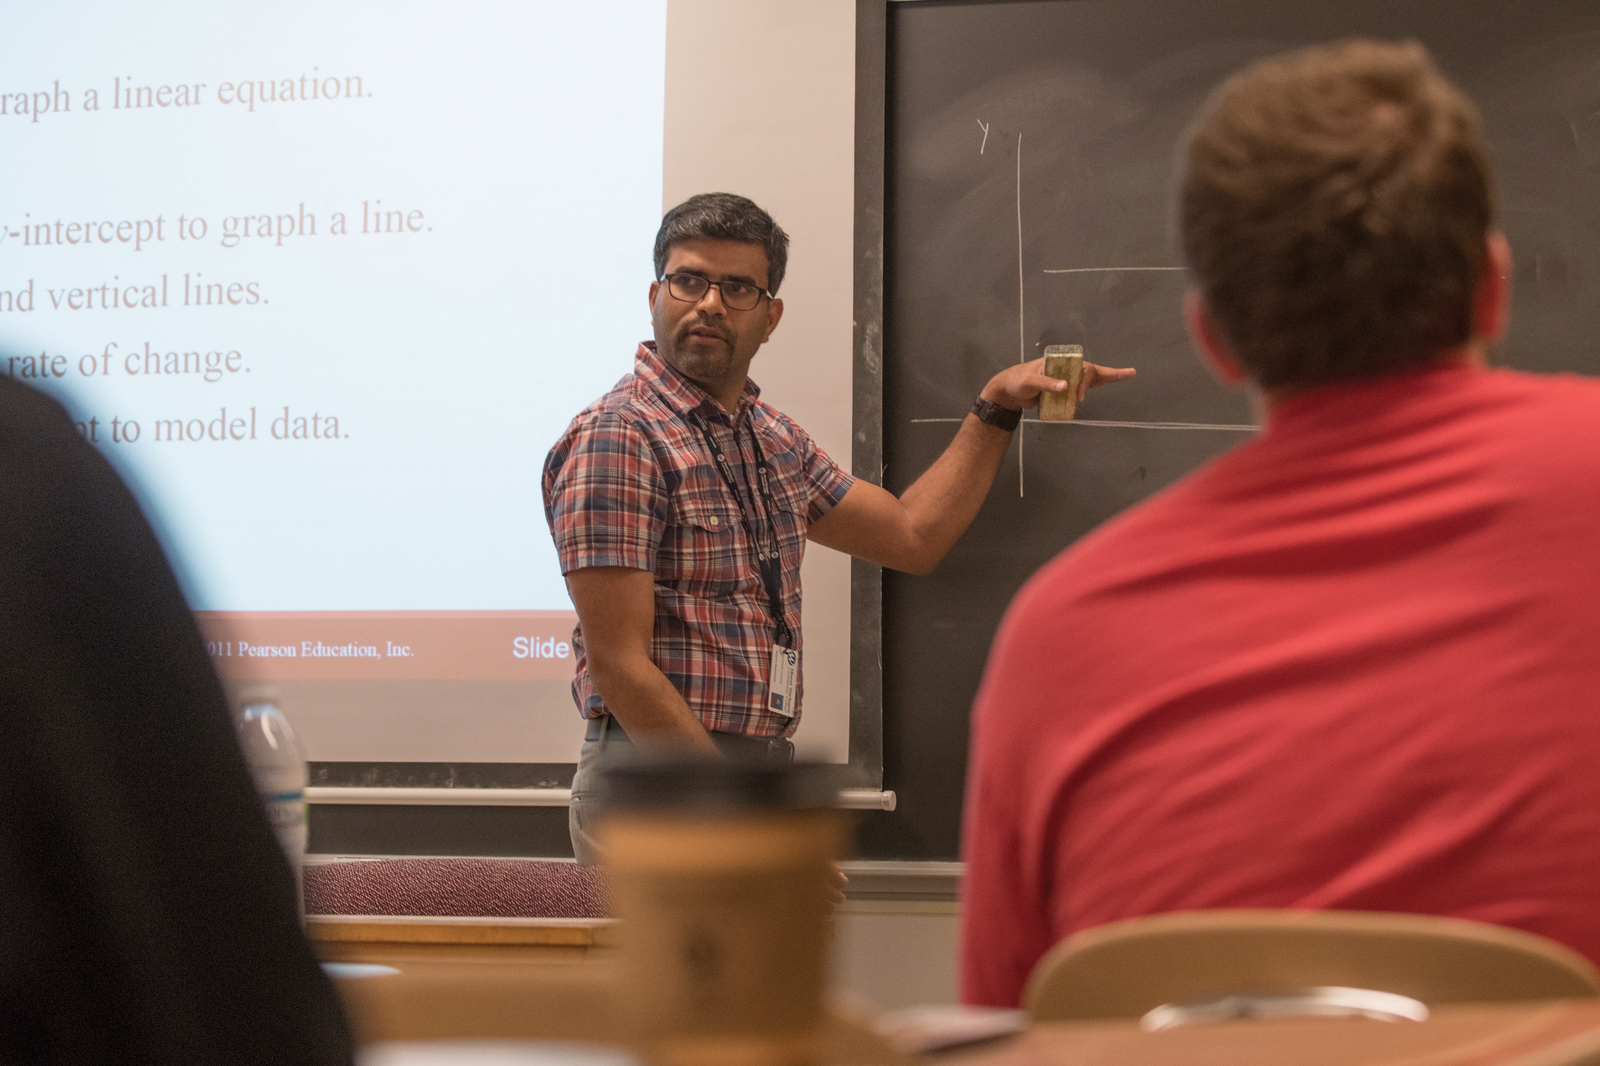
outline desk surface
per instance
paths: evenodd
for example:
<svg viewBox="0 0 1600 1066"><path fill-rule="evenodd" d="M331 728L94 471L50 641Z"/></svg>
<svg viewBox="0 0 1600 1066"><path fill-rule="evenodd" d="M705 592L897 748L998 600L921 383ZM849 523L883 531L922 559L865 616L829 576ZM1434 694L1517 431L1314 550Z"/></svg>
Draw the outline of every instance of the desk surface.
<svg viewBox="0 0 1600 1066"><path fill-rule="evenodd" d="M323 961L393 965L434 962L580 962L595 948L605 946L613 919L529 918L462 918L391 916L307 916L306 932Z"/></svg>
<svg viewBox="0 0 1600 1066"><path fill-rule="evenodd" d="M393 964L405 971L396 977L339 982L357 1022L368 1039L463 1037L604 1039L611 1031L609 986L615 979L611 963L589 955L605 942L612 920L312 916L306 930L326 960ZM936 1056L938 1066L1281 1066L1551 1066L1573 1062L1586 1052L1600 1062L1600 998L1526 1003L1440 1005L1426 1023L1388 1023L1356 1019L1290 1019L1192 1026L1155 1034L1142 1033L1133 1020L1038 1024L1016 1039ZM484 967L486 961L516 965Z"/></svg>
<svg viewBox="0 0 1600 1066"><path fill-rule="evenodd" d="M1524 1003L1440 1005L1425 1023L1389 1023L1357 1019L1291 1019L1192 1026L1153 1034L1141 1032L1132 1020L1040 1024L1015 1039L987 1047L942 1055L935 1060L940 1066L1259 1066L1442 1066L1552 1066L1574 1062L1584 1053L1600 1055L1600 999Z"/></svg>

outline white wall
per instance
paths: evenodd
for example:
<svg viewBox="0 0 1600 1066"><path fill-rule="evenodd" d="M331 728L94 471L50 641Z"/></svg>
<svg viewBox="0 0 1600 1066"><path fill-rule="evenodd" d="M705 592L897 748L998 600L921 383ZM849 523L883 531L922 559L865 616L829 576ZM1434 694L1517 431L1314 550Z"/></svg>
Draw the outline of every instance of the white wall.
<svg viewBox="0 0 1600 1066"><path fill-rule="evenodd" d="M838 909L834 917L835 935L831 945L831 985L866 998L877 1007L888 1010L927 1004L956 1003L959 991L958 960L960 909L957 902L889 901L849 901Z"/></svg>
<svg viewBox="0 0 1600 1066"><path fill-rule="evenodd" d="M855 0L671 0L668 7L663 209L701 192L726 191L748 196L770 212L792 237L788 271L780 292L785 308L783 321L750 370L766 399L807 429L823 449L848 471L851 455ZM843 762L848 756L850 610L848 557L811 545L803 569L805 668L804 720L795 737L801 756Z"/></svg>

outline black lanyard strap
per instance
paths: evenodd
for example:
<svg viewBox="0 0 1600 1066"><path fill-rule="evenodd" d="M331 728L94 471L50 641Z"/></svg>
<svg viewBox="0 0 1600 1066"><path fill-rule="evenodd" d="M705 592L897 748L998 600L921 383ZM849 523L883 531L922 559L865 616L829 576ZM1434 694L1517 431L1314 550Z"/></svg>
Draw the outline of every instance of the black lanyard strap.
<svg viewBox="0 0 1600 1066"><path fill-rule="evenodd" d="M769 612L776 626L778 643L786 647L792 646L791 631L787 623L782 591L782 570L775 517L776 503L771 489L769 469L751 423L747 428L756 462L759 491L751 491L752 499L759 498L767 536L764 541L759 535L738 485L731 462L715 441L707 424L696 416L694 420L699 429L715 466L736 503L747 538L755 551L759 570L767 596ZM733 441L737 443L736 429Z"/></svg>

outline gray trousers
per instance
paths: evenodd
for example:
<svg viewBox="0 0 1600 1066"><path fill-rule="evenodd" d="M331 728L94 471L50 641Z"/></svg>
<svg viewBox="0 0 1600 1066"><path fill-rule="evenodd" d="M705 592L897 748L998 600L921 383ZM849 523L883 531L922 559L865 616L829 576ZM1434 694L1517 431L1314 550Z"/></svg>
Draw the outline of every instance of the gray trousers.
<svg viewBox="0 0 1600 1066"><path fill-rule="evenodd" d="M574 854L578 862L588 865L597 865L599 858L593 835L594 823L599 812L599 789L605 749L631 748L631 742L620 730L614 731L607 730L600 739L584 741L580 750L571 789L571 799L569 805L569 828Z"/></svg>
<svg viewBox="0 0 1600 1066"><path fill-rule="evenodd" d="M569 802L569 831L575 856L578 862L588 865L598 865L599 854L594 835L596 823L601 814L601 776L610 759L629 755L633 746L630 737L608 716L601 721L596 739L585 739L580 749ZM709 735L723 755L734 760L786 764L793 761L793 745L787 739L747 737L728 733L713 732Z"/></svg>

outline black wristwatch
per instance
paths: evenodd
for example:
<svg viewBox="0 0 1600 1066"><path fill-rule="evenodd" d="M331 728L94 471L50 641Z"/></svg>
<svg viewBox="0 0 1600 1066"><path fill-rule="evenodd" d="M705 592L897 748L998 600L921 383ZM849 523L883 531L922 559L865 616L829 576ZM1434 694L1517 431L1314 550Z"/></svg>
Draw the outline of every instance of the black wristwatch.
<svg viewBox="0 0 1600 1066"><path fill-rule="evenodd" d="M1021 419L1022 411L1007 408L980 397L972 404L971 411L980 421L1008 432L1016 429Z"/></svg>

